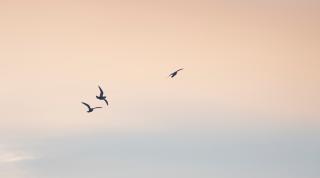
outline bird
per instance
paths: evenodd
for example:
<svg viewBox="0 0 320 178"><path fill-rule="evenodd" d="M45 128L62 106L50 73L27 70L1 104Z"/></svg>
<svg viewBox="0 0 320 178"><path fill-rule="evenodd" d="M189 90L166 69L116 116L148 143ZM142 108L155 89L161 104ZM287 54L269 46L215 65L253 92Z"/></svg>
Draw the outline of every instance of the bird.
<svg viewBox="0 0 320 178"><path fill-rule="evenodd" d="M109 104L107 100L105 95L104 97L104 93L101 87L99 86L98 86L100 91L100 95L95 97L99 100L101 100L105 101L105 102L108 106Z"/></svg>
<svg viewBox="0 0 320 178"><path fill-rule="evenodd" d="M81 103L86 106L88 109L88 111L86 112L90 113L94 111L96 109L103 108L101 107L95 107L93 108L88 104L84 102Z"/></svg>
<svg viewBox="0 0 320 178"><path fill-rule="evenodd" d="M180 68L182 69L179 69L169 75L169 77L173 78L177 75L179 71L183 70L185 68Z"/></svg>

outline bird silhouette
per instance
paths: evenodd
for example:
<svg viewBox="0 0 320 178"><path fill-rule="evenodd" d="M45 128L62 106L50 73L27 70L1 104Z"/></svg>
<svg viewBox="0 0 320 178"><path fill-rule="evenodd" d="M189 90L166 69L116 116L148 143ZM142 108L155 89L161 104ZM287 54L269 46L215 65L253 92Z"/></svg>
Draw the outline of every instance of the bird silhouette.
<svg viewBox="0 0 320 178"><path fill-rule="evenodd" d="M183 70L185 68L180 68L182 69L177 70L169 75L169 77L173 78L177 75L179 71Z"/></svg>
<svg viewBox="0 0 320 178"><path fill-rule="evenodd" d="M100 91L100 95L95 97L99 100L101 100L106 101L104 102L108 105L109 104L106 98L106 96L104 96L104 93L101 87L99 86L98 86Z"/></svg>
<svg viewBox="0 0 320 178"><path fill-rule="evenodd" d="M88 111L86 112L90 113L94 111L96 109L103 108L101 107L95 107L93 108L88 104L84 102L81 103L86 106L88 109Z"/></svg>

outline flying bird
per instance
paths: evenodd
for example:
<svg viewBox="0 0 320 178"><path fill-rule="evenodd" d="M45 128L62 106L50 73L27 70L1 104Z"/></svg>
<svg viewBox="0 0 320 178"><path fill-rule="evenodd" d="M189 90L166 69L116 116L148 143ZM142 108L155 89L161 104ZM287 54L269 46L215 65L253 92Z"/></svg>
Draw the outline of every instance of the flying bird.
<svg viewBox="0 0 320 178"><path fill-rule="evenodd" d="M86 106L88 109L88 111L86 112L90 113L94 111L96 109L103 108L101 107L95 107L93 108L88 104L84 102L81 103Z"/></svg>
<svg viewBox="0 0 320 178"><path fill-rule="evenodd" d="M179 71L183 70L185 68L180 68L182 69L177 70L169 75L169 77L173 78L177 75Z"/></svg>
<svg viewBox="0 0 320 178"><path fill-rule="evenodd" d="M100 91L100 95L95 97L99 100L101 100L106 101L104 102L108 105L109 104L106 98L106 96L104 96L104 93L101 87L99 86L98 86Z"/></svg>

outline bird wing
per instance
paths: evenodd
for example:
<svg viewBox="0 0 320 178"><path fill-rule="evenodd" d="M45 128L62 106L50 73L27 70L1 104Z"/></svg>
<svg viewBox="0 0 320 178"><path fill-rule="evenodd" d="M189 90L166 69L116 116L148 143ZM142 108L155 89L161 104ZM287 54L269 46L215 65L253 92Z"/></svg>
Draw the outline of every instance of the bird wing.
<svg viewBox="0 0 320 178"><path fill-rule="evenodd" d="M104 101L105 101L108 106L109 104L108 102L107 99L104 99Z"/></svg>
<svg viewBox="0 0 320 178"><path fill-rule="evenodd" d="M98 85L100 92L100 96L103 96L104 93L101 87L99 86Z"/></svg>
<svg viewBox="0 0 320 178"><path fill-rule="evenodd" d="M182 69L179 69L175 72L178 72L184 69L185 68L180 68Z"/></svg>
<svg viewBox="0 0 320 178"><path fill-rule="evenodd" d="M95 108L91 108L94 109L98 109L103 107L93 107Z"/></svg>
<svg viewBox="0 0 320 178"><path fill-rule="evenodd" d="M91 108L90 105L84 102L81 103L84 105L89 109Z"/></svg>

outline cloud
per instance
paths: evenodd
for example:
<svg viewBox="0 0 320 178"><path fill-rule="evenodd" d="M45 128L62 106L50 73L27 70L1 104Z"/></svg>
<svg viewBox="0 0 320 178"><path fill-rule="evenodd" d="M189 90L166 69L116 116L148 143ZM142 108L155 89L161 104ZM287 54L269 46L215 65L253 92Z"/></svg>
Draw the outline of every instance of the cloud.
<svg viewBox="0 0 320 178"><path fill-rule="evenodd" d="M35 157L27 153L20 151L9 151L0 149L0 163L15 163L27 160L31 160L35 159Z"/></svg>

